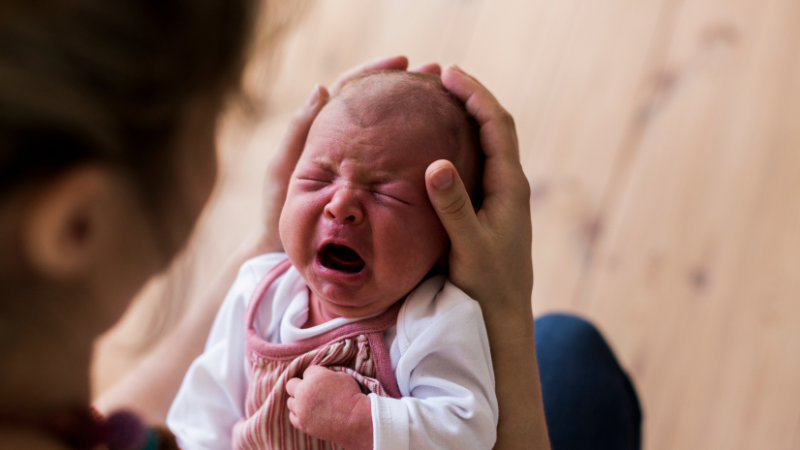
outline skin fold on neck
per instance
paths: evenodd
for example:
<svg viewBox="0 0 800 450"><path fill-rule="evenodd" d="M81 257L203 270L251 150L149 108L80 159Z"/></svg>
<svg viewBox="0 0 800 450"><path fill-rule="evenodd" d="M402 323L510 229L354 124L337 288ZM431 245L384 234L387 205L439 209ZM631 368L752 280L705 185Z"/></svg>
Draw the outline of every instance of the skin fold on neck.
<svg viewBox="0 0 800 450"><path fill-rule="evenodd" d="M303 328L309 328L323 324L340 316L327 311L313 292L309 288L309 310L307 322L303 326Z"/></svg>

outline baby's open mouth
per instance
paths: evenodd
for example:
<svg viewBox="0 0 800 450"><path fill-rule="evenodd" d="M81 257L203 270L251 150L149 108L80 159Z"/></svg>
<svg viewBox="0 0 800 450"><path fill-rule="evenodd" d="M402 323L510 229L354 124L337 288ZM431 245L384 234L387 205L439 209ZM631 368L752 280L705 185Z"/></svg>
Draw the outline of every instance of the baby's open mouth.
<svg viewBox="0 0 800 450"><path fill-rule="evenodd" d="M358 273L364 268L365 263L361 257L353 250L346 246L332 244L328 244L322 249L320 262L323 266L329 269L335 270L348 273Z"/></svg>

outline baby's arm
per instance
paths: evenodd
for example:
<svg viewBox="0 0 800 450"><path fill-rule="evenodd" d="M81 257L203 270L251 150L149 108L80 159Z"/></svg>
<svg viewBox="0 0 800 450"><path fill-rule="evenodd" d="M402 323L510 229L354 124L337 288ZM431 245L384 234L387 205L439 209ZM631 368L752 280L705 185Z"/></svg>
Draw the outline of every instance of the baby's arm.
<svg viewBox="0 0 800 450"><path fill-rule="evenodd" d="M290 397L287 403L290 414L290 420L293 426L307 434L325 440L331 441L348 450L371 450L373 446L373 430L370 398L363 394L355 379L349 374L336 372L315 365L309 367L304 373L302 379L294 378L287 382L286 389Z"/></svg>
<svg viewBox="0 0 800 450"><path fill-rule="evenodd" d="M336 443L348 450L379 448L383 450L407 450L411 448L460 449L491 449L496 439L497 407L488 341L479 305L448 283L435 302L415 302L411 298L405 310L406 320L398 324L397 346L401 353L396 370L397 380L404 397L397 399L362 394L357 382L349 375L314 366L309 367L302 379L292 379L287 384L287 391L292 397L288 402L292 424L307 434Z"/></svg>
<svg viewBox="0 0 800 450"><path fill-rule="evenodd" d="M375 448L383 450L406 450L416 448L445 449L491 449L495 443L498 412L489 345L479 305L450 283L446 283L440 292L432 294L425 291L442 285L429 280L422 284L406 302L398 321L397 336L391 348L392 360L397 360L395 375L403 397L395 400L370 394L374 427L373 436Z"/></svg>

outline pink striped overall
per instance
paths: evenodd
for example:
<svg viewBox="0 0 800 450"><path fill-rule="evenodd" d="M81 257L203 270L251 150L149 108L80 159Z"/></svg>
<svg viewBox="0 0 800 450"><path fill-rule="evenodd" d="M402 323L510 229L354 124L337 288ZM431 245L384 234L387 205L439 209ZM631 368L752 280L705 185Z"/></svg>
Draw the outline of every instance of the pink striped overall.
<svg viewBox="0 0 800 450"><path fill-rule="evenodd" d="M294 377L301 377L306 368L314 364L350 374L358 381L364 391L395 398L401 397L392 369L389 353L384 340L384 331L396 323L398 313L402 302L398 302L379 316L346 325L313 338L290 344L271 344L261 339L257 334L254 325L257 310L269 286L292 266L288 259L275 266L259 283L249 303L245 320L246 346L250 377L245 404L245 419L236 424L233 431L233 449L238 450L272 450L341 449L338 445L306 435L291 425L287 405L288 395L285 390L286 381Z"/></svg>

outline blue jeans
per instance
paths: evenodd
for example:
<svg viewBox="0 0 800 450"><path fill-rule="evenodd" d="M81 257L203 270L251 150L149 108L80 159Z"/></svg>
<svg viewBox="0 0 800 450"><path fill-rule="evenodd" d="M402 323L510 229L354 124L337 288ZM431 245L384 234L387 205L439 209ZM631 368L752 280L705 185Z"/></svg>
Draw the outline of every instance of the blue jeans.
<svg viewBox="0 0 800 450"><path fill-rule="evenodd" d="M575 316L563 314L549 314L535 320L536 348L542 387L546 420L553 450L591 449L596 450L638 450L641 446L641 421L642 415L635 389L602 336L595 327L588 322Z"/></svg>

